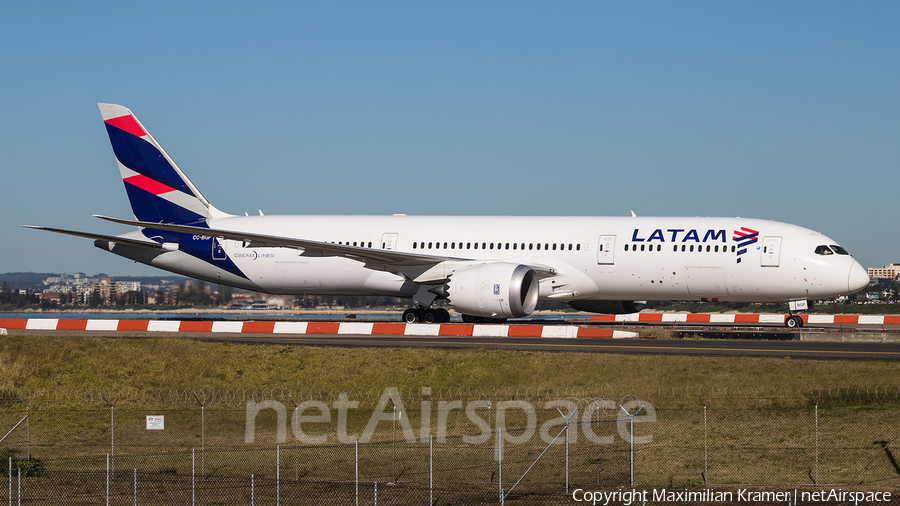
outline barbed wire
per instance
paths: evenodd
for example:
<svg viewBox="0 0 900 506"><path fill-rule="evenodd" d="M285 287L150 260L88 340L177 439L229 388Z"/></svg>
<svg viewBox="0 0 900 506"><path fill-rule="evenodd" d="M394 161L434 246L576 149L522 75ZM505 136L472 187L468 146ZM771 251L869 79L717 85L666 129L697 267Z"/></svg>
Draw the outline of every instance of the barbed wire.
<svg viewBox="0 0 900 506"><path fill-rule="evenodd" d="M750 406L763 405L808 405L830 401L849 402L895 401L900 399L900 385L845 385L811 386L805 389L792 389L785 386L765 386L699 385L695 387L674 388L604 385L592 387L567 386L563 387L463 386L433 388L419 387L392 387L401 402L409 406L425 401L442 402L483 400L493 402L516 400L540 403L552 401L568 401L582 407L592 403L612 400L619 406L630 400L643 400L654 403L658 408L679 407L689 404L716 402ZM244 408L249 401L260 402L268 400L278 401L290 406L313 400L330 404L342 398L358 404L361 409L376 406L387 390L383 387L361 389L293 388L213 388L205 387L174 389L170 388L117 388L95 389L23 388L0 390L0 408L31 407L38 408L93 407L120 406L184 409L204 407L231 409Z"/></svg>

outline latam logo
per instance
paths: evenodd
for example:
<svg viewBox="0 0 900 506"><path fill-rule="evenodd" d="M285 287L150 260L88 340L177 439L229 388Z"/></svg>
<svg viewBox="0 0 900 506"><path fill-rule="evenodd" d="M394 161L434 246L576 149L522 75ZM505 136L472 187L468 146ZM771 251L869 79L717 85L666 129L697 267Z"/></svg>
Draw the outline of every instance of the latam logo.
<svg viewBox="0 0 900 506"><path fill-rule="evenodd" d="M632 239L633 242L680 242L684 243L689 242L703 243L721 240L722 244L726 242L726 234L725 229L710 229L705 231L694 229L656 229L647 236L639 229L634 229Z"/></svg>
<svg viewBox="0 0 900 506"><path fill-rule="evenodd" d="M737 256L737 264L742 262L741 255L746 254L747 252L747 246L751 245L758 242L759 232L755 230L744 227L740 227L742 229L734 231L733 240L738 242L737 246L738 248L736 252Z"/></svg>

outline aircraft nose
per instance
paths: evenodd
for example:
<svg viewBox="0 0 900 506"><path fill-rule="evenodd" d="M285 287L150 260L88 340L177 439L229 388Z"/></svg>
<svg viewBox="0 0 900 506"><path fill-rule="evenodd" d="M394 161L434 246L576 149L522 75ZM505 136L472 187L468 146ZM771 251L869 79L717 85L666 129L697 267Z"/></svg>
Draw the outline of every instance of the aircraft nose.
<svg viewBox="0 0 900 506"><path fill-rule="evenodd" d="M854 261L851 266L848 278L848 289L851 294L859 291L869 284L870 279L865 268L864 268L856 261Z"/></svg>

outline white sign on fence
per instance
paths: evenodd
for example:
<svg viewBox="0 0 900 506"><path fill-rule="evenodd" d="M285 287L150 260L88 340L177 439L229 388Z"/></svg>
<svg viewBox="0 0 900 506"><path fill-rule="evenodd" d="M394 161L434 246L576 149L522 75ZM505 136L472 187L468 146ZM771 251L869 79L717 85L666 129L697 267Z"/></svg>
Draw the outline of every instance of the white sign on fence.
<svg viewBox="0 0 900 506"><path fill-rule="evenodd" d="M146 430L164 430L164 416L162 415L154 416L149 414L146 418Z"/></svg>

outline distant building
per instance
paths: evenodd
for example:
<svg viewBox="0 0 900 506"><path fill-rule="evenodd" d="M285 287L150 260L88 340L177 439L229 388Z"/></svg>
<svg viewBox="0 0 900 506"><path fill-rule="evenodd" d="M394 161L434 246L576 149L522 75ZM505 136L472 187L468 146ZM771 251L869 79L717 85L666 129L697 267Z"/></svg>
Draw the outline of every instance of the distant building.
<svg viewBox="0 0 900 506"><path fill-rule="evenodd" d="M116 293L123 294L129 292L136 292L141 291L141 281L116 281Z"/></svg>
<svg viewBox="0 0 900 506"><path fill-rule="evenodd" d="M882 268L869 268L867 269L869 277L875 279L898 279L900 276L900 264L891 263L891 264L886 265Z"/></svg>

